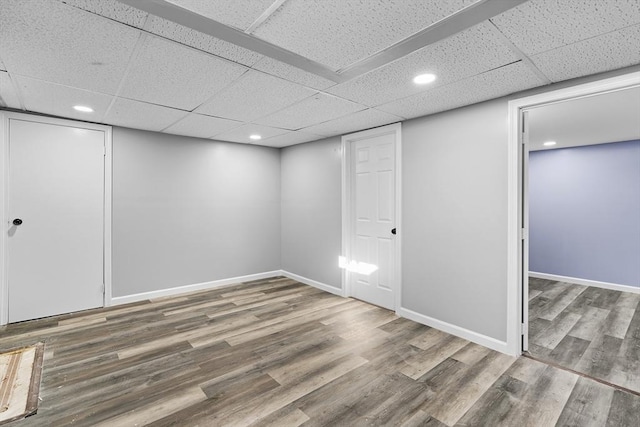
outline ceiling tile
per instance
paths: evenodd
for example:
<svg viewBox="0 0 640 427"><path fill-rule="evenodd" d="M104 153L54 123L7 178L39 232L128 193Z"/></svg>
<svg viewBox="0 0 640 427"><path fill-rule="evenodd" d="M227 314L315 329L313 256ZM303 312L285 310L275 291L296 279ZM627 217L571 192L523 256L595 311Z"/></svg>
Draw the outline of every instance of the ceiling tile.
<svg viewBox="0 0 640 427"><path fill-rule="evenodd" d="M23 97L25 104L25 108L29 111L87 121L97 122L101 122L113 97L109 95L93 92L26 77L11 75L16 80L19 90ZM73 105L81 105L90 107L95 111L92 113L84 113L73 110Z"/></svg>
<svg viewBox="0 0 640 427"><path fill-rule="evenodd" d="M275 112L300 100L314 95L316 91L257 71L251 70L223 91L213 97L211 101L198 108L196 112L248 122L271 113Z"/></svg>
<svg viewBox="0 0 640 427"><path fill-rule="evenodd" d="M532 55L543 52L632 25L640 23L640 7L637 0L530 0L491 19L513 43L528 55Z"/></svg>
<svg viewBox="0 0 640 427"><path fill-rule="evenodd" d="M368 109L345 116L316 125L302 129L303 131L325 136L341 135L357 131L363 130L387 124L402 121L401 117L373 109Z"/></svg>
<svg viewBox="0 0 640 427"><path fill-rule="evenodd" d="M320 93L284 109L272 115L256 120L256 123L293 130L324 122L341 116L365 109L367 107L343 99Z"/></svg>
<svg viewBox="0 0 640 427"><path fill-rule="evenodd" d="M19 97L12 81L8 73L0 71L0 107L4 107L18 109L22 109Z"/></svg>
<svg viewBox="0 0 640 427"><path fill-rule="evenodd" d="M140 129L155 131L159 131L180 119L187 113L184 111L142 102L121 98L117 98L105 116L103 122L112 125Z"/></svg>
<svg viewBox="0 0 640 427"><path fill-rule="evenodd" d="M426 2L422 0L389 1L385 0L350 1L338 0L310 1L306 0L289 0L254 31L254 35L289 50L338 70L359 60L363 59L396 43L474 2L476 0L455 0Z"/></svg>
<svg viewBox="0 0 640 427"><path fill-rule="evenodd" d="M120 82L140 32L124 25L66 5L56 1L34 0L25 1L17 0L2 0L0 6L0 54L9 72L93 91L114 94Z"/></svg>
<svg viewBox="0 0 640 427"><path fill-rule="evenodd" d="M250 135L255 134L261 135L262 139L267 139L276 136L288 133L288 130L253 124L246 124L230 131L224 132L214 136L212 139L243 143L259 143L259 141L254 141L249 138Z"/></svg>
<svg viewBox="0 0 640 427"><path fill-rule="evenodd" d="M537 67L550 79L555 82L616 69L640 63L640 24L610 33L539 54L531 58Z"/></svg>
<svg viewBox="0 0 640 427"><path fill-rule="evenodd" d="M287 64L265 56L264 58L251 67L253 68L296 83L316 89L321 90L334 86L337 83L322 77L305 71Z"/></svg>
<svg viewBox="0 0 640 427"><path fill-rule="evenodd" d="M154 16L150 16L143 28L152 33L178 42L212 54L244 65L251 66L261 59L262 55L252 51L188 28L167 20Z"/></svg>
<svg viewBox="0 0 640 427"><path fill-rule="evenodd" d="M120 95L127 98L187 110L192 110L201 104L241 75L247 70L245 67L223 60L185 46L153 36L147 35L141 50L133 62L130 70L124 82Z"/></svg>
<svg viewBox="0 0 640 427"><path fill-rule="evenodd" d="M324 138L323 136L317 135L312 134L299 131L292 131L285 134L278 136L273 137L266 140L259 141L259 145L279 148L293 145L317 140Z"/></svg>
<svg viewBox="0 0 640 427"><path fill-rule="evenodd" d="M520 58L504 45L495 27L487 23L482 23L444 40L428 46L394 62L352 80L330 88L327 92L371 106L379 105L455 81L516 61ZM419 73L436 73L437 79L432 85L418 86L411 81Z"/></svg>
<svg viewBox="0 0 640 427"><path fill-rule="evenodd" d="M145 12L122 3L117 0L58 0L63 3L75 7L124 23L128 25L140 28L143 24L148 14Z"/></svg>
<svg viewBox="0 0 640 427"><path fill-rule="evenodd" d="M242 125L242 122L192 113L190 113L180 121L167 128L163 132L168 133L203 138L207 138L238 127Z"/></svg>
<svg viewBox="0 0 640 427"><path fill-rule="evenodd" d="M445 86L441 86L413 96L381 106L377 108L390 113L409 118L423 116L503 96L542 85L544 83L522 62L518 62L454 83Z"/></svg>
<svg viewBox="0 0 640 427"><path fill-rule="evenodd" d="M242 30L246 29L276 0L217 0L213 2L210 0L168 0L169 2L229 26L232 26Z"/></svg>

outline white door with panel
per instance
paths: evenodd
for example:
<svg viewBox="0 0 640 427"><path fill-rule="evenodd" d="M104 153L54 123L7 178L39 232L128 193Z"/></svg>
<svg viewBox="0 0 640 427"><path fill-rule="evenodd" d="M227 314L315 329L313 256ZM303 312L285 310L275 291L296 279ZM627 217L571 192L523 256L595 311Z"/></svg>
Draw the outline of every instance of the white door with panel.
<svg viewBox="0 0 640 427"><path fill-rule="evenodd" d="M351 205L350 262L357 267L348 272L350 294L354 297L388 309L395 309L396 290L396 246L397 242L396 205L396 146L399 135L399 126L391 126L364 132L364 136L350 140Z"/></svg>
<svg viewBox="0 0 640 427"><path fill-rule="evenodd" d="M8 122L9 129L9 164L7 249L8 317L10 323L103 306L104 205L105 153L105 132L96 130L10 118Z"/></svg>

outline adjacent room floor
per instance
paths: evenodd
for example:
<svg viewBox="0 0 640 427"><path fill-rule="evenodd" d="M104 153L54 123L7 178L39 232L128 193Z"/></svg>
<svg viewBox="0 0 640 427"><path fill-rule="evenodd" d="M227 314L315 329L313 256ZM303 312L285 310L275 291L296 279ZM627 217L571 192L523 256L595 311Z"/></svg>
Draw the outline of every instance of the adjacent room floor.
<svg viewBox="0 0 640 427"><path fill-rule="evenodd" d="M46 344L40 407L37 414L10 426L130 426L139 425L168 426L324 425L331 426L382 425L552 426L556 425L605 426L640 426L640 397L525 357L511 357L397 316L391 312L353 299L344 299L282 277L208 291L11 325L1 329L1 347L12 347L44 340Z"/></svg>
<svg viewBox="0 0 640 427"><path fill-rule="evenodd" d="M640 294L624 292L534 278L529 278L529 353L535 357L635 391L640 393Z"/></svg>

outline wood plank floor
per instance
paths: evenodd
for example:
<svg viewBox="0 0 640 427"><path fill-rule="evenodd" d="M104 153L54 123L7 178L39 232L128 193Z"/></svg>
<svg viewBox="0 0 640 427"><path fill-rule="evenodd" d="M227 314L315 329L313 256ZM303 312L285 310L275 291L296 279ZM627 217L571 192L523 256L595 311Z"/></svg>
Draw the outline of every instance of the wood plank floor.
<svg viewBox="0 0 640 427"><path fill-rule="evenodd" d="M561 425L598 426L640 426L640 397L529 359L507 356L442 332L395 316L392 312L355 300L338 297L281 277L202 292L11 325L1 329L0 347L8 348L40 341L46 342L40 407L37 414L10 426L295 426L351 426L370 425L393 426L545 426Z"/></svg>
<svg viewBox="0 0 640 427"><path fill-rule="evenodd" d="M640 294L617 291L534 278L529 278L529 352L535 357L635 391L640 392Z"/></svg>

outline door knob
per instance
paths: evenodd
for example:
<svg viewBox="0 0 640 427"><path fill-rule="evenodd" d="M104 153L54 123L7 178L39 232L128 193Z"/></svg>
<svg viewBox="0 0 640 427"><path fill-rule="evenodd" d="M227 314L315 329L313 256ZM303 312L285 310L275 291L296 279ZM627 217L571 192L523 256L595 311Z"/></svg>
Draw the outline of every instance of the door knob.
<svg viewBox="0 0 640 427"><path fill-rule="evenodd" d="M392 234L395 235L396 235L396 228L393 228L391 231Z"/></svg>
<svg viewBox="0 0 640 427"><path fill-rule="evenodd" d="M17 226L21 225L24 222L19 218L15 218L17 219L14 219L12 223Z"/></svg>

